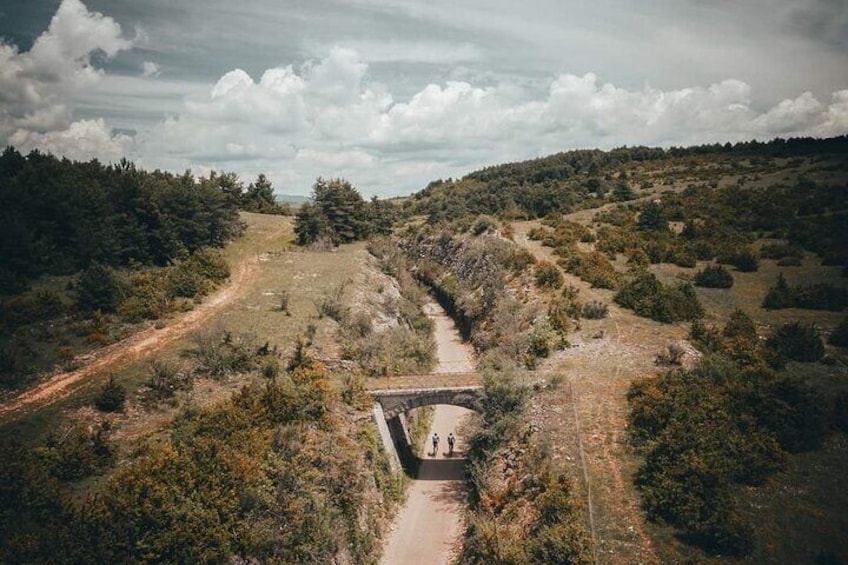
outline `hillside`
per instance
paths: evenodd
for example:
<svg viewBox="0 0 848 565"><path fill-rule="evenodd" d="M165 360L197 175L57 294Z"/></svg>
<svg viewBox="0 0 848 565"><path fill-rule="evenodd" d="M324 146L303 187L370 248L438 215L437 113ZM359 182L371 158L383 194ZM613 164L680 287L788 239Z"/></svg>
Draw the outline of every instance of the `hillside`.
<svg viewBox="0 0 848 565"><path fill-rule="evenodd" d="M438 181L411 197L408 210L428 216L427 224L447 232L485 233L528 249L536 258L536 297L553 322L560 300L572 304L566 346L539 365L542 370L562 373L569 384L535 397L529 410L558 462L578 485L601 563L630 563L635 554L644 562L733 562L744 556L757 562L844 562L846 512L844 494L836 487L840 469L848 459L844 435L848 376L845 331L848 300L848 156L845 138L663 150L638 148L610 151L577 151L479 170L458 180ZM717 385L698 384L707 374ZM729 453L721 446L740 441ZM677 418L692 420L683 427Z"/></svg>
<svg viewBox="0 0 848 565"><path fill-rule="evenodd" d="M462 563L549 563L565 557L575 563L846 563L848 499L839 482L848 458L848 320L848 146L844 138L660 150L573 151L527 162L490 167L457 180L441 181L391 207L364 202L347 180L316 181L317 199L294 217L248 212L235 176L192 177L67 162L6 152L4 159L19 166L0 189L27 221L6 227L35 247L66 256L65 264L47 260L20 274L9 264L3 301L3 403L0 409L0 448L11 465L3 467L0 561L49 562L59 551L79 562L189 561L375 562L386 547L387 529L402 503L405 477L391 471L371 419L369 388L450 384L450 376L430 374L437 360L427 293L439 302L476 353L477 371L461 377L484 383L486 394L460 440L468 474L464 537L456 552ZM112 224L137 223L110 243L98 231L86 247L76 245L90 215L79 192L97 196ZM67 204L47 190L39 200L21 202L23 190L48 172ZM225 238L202 240L204 214L230 227ZM65 210L72 241L59 238L56 218ZM171 241L175 256L143 255ZM18 263L25 256L5 246Z"/></svg>

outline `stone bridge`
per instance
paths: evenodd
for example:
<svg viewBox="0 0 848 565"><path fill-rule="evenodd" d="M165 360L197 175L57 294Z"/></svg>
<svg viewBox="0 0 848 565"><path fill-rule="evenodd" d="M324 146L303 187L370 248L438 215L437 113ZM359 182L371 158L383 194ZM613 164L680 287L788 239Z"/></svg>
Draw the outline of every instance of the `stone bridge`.
<svg viewBox="0 0 848 565"><path fill-rule="evenodd" d="M484 397L484 390L478 375L471 376L465 375L460 379L471 384L460 384L453 386L433 386L439 381L431 376L394 378L390 383L380 383L393 388L373 388L369 392L375 401L372 414L386 452L393 470L398 471L403 467L409 470L415 467L415 458L412 452L407 413L412 409L432 405L454 405L473 410L478 409L478 402ZM430 386L422 386L423 383L433 384Z"/></svg>
<svg viewBox="0 0 848 565"><path fill-rule="evenodd" d="M478 385L471 386L393 389L375 390L369 391L373 398L381 405L384 417L388 421L412 409L432 405L453 405L473 410L477 409L478 403L484 396L483 386Z"/></svg>

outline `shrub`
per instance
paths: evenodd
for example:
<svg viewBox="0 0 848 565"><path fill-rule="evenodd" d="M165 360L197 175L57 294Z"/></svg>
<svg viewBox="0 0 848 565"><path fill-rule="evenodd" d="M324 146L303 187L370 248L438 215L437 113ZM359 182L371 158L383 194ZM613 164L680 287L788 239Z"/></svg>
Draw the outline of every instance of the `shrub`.
<svg viewBox="0 0 848 565"><path fill-rule="evenodd" d="M319 318L328 317L341 324L346 318L348 313L343 301L343 296L345 285L341 284L335 291L328 291L321 297L314 302L318 311Z"/></svg>
<svg viewBox="0 0 848 565"><path fill-rule="evenodd" d="M664 286L651 272L642 272L622 287L615 297L615 301L619 304L634 311L637 315L667 323L695 319L703 317L704 311L691 286L684 284L674 287Z"/></svg>
<svg viewBox="0 0 848 565"><path fill-rule="evenodd" d="M60 437L56 435L50 435L47 439L44 446L35 448L34 454L52 475L63 481L73 481L87 477L109 465L114 460L114 452L107 440L108 426L102 425L91 429L78 426L64 432Z"/></svg>
<svg viewBox="0 0 848 565"><path fill-rule="evenodd" d="M566 271L575 275L597 288L615 289L618 284L619 276L610 262L603 254L596 251L589 253L584 253L576 252L563 261Z"/></svg>
<svg viewBox="0 0 848 565"><path fill-rule="evenodd" d="M289 309L290 303L290 295L288 291L284 290L280 292L280 305L279 310L287 315L287 316L291 316L291 313Z"/></svg>
<svg viewBox="0 0 848 565"><path fill-rule="evenodd" d="M201 273L197 272L187 260L174 265L167 273L166 282L167 295L171 298L193 298L204 295L211 289L211 285L209 281L203 277Z"/></svg>
<svg viewBox="0 0 848 565"><path fill-rule="evenodd" d="M198 274L204 279L215 282L222 282L230 277L230 270L220 251L205 248L201 248L193 253L185 262L191 270Z"/></svg>
<svg viewBox="0 0 848 565"><path fill-rule="evenodd" d="M211 329L199 332L193 336L192 341L194 346L185 353L197 360L196 372L214 379L222 379L234 373L244 372L254 368L254 353L253 336L244 333L235 335L230 332L219 329Z"/></svg>
<svg viewBox="0 0 848 565"><path fill-rule="evenodd" d="M736 254L732 259L731 264L735 266L740 272L757 272L759 265L759 261L756 254L749 250L745 250Z"/></svg>
<svg viewBox="0 0 848 565"><path fill-rule="evenodd" d="M608 305L598 301L593 301L584 305L583 305L581 313L583 318L590 319L602 319L608 316Z"/></svg>
<svg viewBox="0 0 848 565"><path fill-rule="evenodd" d="M782 273L780 273L775 285L769 289L762 303L763 308L770 310L788 308L794 304L794 297L792 289L789 286Z"/></svg>
<svg viewBox="0 0 848 565"><path fill-rule="evenodd" d="M111 375L108 381L94 401L95 407L102 412L117 412L122 411L126 400L126 391L124 387L115 381Z"/></svg>
<svg viewBox="0 0 848 565"><path fill-rule="evenodd" d="M782 325L766 342L766 347L776 353L780 358L806 362L816 361L824 357L824 345L817 329L814 325L796 321Z"/></svg>
<svg viewBox="0 0 848 565"><path fill-rule="evenodd" d="M732 313L728 322L723 329L723 335L728 338L737 338L749 341L756 342L758 338L756 327L751 317L741 310L737 309Z"/></svg>
<svg viewBox="0 0 848 565"><path fill-rule="evenodd" d="M789 287L781 272L775 286L770 288L763 302L763 307L769 309L778 309L794 307L816 310L841 311L848 305L848 290L825 283L816 284L808 286L801 286Z"/></svg>
<svg viewBox="0 0 848 565"><path fill-rule="evenodd" d="M680 267L687 268L692 268L696 267L696 257L688 252L682 251L677 251L671 256L672 263Z"/></svg>
<svg viewBox="0 0 848 565"><path fill-rule="evenodd" d="M754 252L748 249L737 252L721 253L717 259L718 263L733 265L739 272L754 272L758 270L759 264L758 256Z"/></svg>
<svg viewBox="0 0 848 565"><path fill-rule="evenodd" d="M498 222L494 217L484 215L477 218L470 231L474 236L478 236L488 232L493 232L497 230Z"/></svg>
<svg viewBox="0 0 848 565"><path fill-rule="evenodd" d="M570 329L570 320L575 317L575 313L579 316L579 311L574 311L579 308L579 303L575 304L575 300L564 297L557 297L549 302L547 316L552 328L562 336L567 335Z"/></svg>
<svg viewBox="0 0 848 565"><path fill-rule="evenodd" d="M781 259L794 258L800 260L804 256L803 248L795 245L775 243L773 244L764 245L760 250L760 257L766 259Z"/></svg>
<svg viewBox="0 0 848 565"><path fill-rule="evenodd" d="M677 366L681 365L686 351L680 344L672 343L667 346L665 350L658 354L655 361L656 365L673 366Z"/></svg>
<svg viewBox="0 0 848 565"><path fill-rule="evenodd" d="M17 326L54 318L62 314L64 310L64 306L58 294L51 290L42 289L30 294L16 296L3 302L0 312L0 322L12 326Z"/></svg>
<svg viewBox="0 0 848 565"><path fill-rule="evenodd" d="M163 361L155 360L150 363L150 369L151 377L148 384L155 398L172 398L178 391L189 391L193 389L194 383L190 373L182 371L175 365Z"/></svg>
<svg viewBox="0 0 848 565"><path fill-rule="evenodd" d="M815 310L842 311L848 303L848 290L824 283L807 286L798 286L793 289L794 305L799 308L811 309Z"/></svg>
<svg viewBox="0 0 848 565"><path fill-rule="evenodd" d="M123 284L115 271L107 266L98 263L94 263L80 274L77 286L77 302L81 309L91 312L99 310L103 312L114 312L118 305L124 293Z"/></svg>
<svg viewBox="0 0 848 565"><path fill-rule="evenodd" d="M730 272L720 265L711 265L696 273L693 280L696 286L708 288L731 288L733 285L733 278Z"/></svg>
<svg viewBox="0 0 848 565"><path fill-rule="evenodd" d="M558 289L562 287L563 283L563 277L558 267L552 263L545 261L541 261L536 266L536 273L535 278L537 287L542 288L547 288Z"/></svg>

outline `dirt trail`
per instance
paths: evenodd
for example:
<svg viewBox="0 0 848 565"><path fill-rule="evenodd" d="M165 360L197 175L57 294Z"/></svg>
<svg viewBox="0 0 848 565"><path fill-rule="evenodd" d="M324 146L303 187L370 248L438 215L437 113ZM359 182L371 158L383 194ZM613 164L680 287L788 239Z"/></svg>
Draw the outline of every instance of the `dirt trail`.
<svg viewBox="0 0 848 565"><path fill-rule="evenodd" d="M583 301L598 300L609 305L609 316L602 320L582 320L582 330L570 336L575 347L553 356L546 362L547 368L560 371L567 377L569 386L548 394L544 399L532 402L531 413L559 451L554 457L573 473L585 497L588 510L587 522L595 542L595 562L604 565L631 563L659 564L661 560L647 532L632 479L636 463L624 440L627 413L626 394L630 384L635 378L655 371L654 356L666 345L682 337L681 328L636 317L613 302L611 291L594 288L570 274L564 273L566 284L577 287ZM551 249L527 238L527 232L536 222L516 223L516 240L539 259L556 260ZM589 210L566 216L572 220L585 220L598 210Z"/></svg>
<svg viewBox="0 0 848 565"><path fill-rule="evenodd" d="M382 565L428 565L453 563L460 548L462 528L462 511L464 504L464 472L463 439L459 433L471 411L459 407L439 405L435 407L431 427L420 450L424 455L417 476L410 486L406 503L396 519L381 561ZM441 307L434 303L425 305L425 312L434 321L439 365L435 372L444 373L474 371L474 362L470 347L462 342L453 323ZM457 438L454 457L447 457L447 435L453 432ZM434 454L429 440L435 432L442 438L438 452Z"/></svg>
<svg viewBox="0 0 848 565"><path fill-rule="evenodd" d="M197 328L223 307L244 294L256 276L259 266L258 257L251 257L235 267L226 285L221 288L193 310L173 320L161 329L152 326L116 343L79 358L86 365L76 370L56 374L45 382L19 395L6 404L0 407L0 416L27 408L49 404L70 395L72 385L89 376L154 353Z"/></svg>

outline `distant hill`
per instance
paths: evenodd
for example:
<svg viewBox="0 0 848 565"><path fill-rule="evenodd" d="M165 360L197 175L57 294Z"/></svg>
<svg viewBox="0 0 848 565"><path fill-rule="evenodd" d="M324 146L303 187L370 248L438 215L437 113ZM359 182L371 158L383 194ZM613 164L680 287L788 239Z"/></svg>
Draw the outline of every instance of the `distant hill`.
<svg viewBox="0 0 848 565"><path fill-rule="evenodd" d="M624 147L607 151L595 149L574 150L525 161L491 166L471 173L458 180L436 180L410 198L409 206L414 214L427 214L434 220L442 219L451 220L467 215L492 214L511 219L543 217L551 213L565 213L601 205L606 202L625 201L638 196L644 190L664 185L686 176L687 172L708 163L722 163L725 168L737 168L739 173L755 172L755 164L769 160L777 169L798 158L815 159L830 156L843 160L848 154L848 136L825 139L800 138L706 145L684 148Z"/></svg>
<svg viewBox="0 0 848 565"><path fill-rule="evenodd" d="M284 194L276 193L275 196L277 202L282 203L287 203L297 205L303 204L311 199L307 196Z"/></svg>

